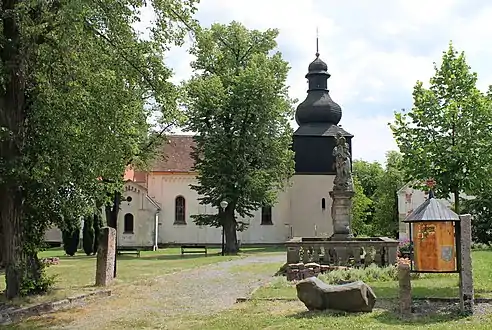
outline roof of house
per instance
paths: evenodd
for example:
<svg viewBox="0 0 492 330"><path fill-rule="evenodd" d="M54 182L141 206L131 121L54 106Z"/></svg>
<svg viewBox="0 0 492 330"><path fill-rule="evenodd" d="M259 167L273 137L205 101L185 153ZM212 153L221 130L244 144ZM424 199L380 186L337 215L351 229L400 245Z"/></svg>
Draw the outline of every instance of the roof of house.
<svg viewBox="0 0 492 330"><path fill-rule="evenodd" d="M192 148L195 144L192 135L169 135L167 138L167 143L165 143L161 146L153 165L151 171L156 172L192 172L193 170L194 162L191 156Z"/></svg>

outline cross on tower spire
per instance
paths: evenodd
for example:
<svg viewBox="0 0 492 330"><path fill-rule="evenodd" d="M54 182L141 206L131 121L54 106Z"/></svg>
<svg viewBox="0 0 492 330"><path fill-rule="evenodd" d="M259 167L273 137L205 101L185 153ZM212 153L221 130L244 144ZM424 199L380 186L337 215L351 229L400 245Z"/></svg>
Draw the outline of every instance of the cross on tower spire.
<svg viewBox="0 0 492 330"><path fill-rule="evenodd" d="M315 54L317 58L318 58L320 54L319 53L319 40L318 27L316 27L316 54Z"/></svg>

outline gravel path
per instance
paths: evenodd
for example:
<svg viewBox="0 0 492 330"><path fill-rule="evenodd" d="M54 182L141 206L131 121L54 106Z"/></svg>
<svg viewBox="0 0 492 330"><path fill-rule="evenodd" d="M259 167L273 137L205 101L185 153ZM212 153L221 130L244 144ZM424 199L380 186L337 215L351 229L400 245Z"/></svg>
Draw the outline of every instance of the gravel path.
<svg viewBox="0 0 492 330"><path fill-rule="evenodd" d="M212 264L159 277L152 280L136 284L124 289L117 290L112 297L90 303L80 308L69 310L54 316L59 320L63 320L64 325L53 327L53 329L97 329L154 328L151 324L156 324L154 329L165 328L164 319L182 314L211 314L232 307L238 297L243 297L247 295L254 289L270 281L273 276L272 267L254 267L253 264L277 264L279 268L285 261L285 254L281 255L251 256L240 259Z"/></svg>

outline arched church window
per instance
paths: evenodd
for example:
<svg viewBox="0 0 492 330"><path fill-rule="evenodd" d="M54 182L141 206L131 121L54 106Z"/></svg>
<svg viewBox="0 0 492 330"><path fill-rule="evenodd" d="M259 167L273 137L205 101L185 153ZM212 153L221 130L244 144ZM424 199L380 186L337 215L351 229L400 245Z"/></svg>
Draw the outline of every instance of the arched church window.
<svg viewBox="0 0 492 330"><path fill-rule="evenodd" d="M129 233L133 234L134 232L134 218L133 214L129 213L128 213L124 215L124 233Z"/></svg>
<svg viewBox="0 0 492 330"><path fill-rule="evenodd" d="M272 218L272 207L270 206L263 206L261 210L261 225L273 225Z"/></svg>
<svg viewBox="0 0 492 330"><path fill-rule="evenodd" d="M175 200L175 219L174 224L186 225L186 213L185 198L182 196L177 196Z"/></svg>
<svg viewBox="0 0 492 330"><path fill-rule="evenodd" d="M322 198L321 202L321 206L323 210L326 209L326 202L325 198Z"/></svg>

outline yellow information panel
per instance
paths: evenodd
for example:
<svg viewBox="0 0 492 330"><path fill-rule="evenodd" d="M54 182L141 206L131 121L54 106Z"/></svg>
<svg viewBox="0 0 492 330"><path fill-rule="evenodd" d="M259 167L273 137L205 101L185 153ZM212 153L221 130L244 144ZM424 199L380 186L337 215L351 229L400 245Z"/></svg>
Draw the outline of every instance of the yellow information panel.
<svg viewBox="0 0 492 330"><path fill-rule="evenodd" d="M414 252L414 271L420 271L447 272L456 270L456 252L454 227L454 223L450 221L440 221L438 222L430 222L414 223L412 228Z"/></svg>

